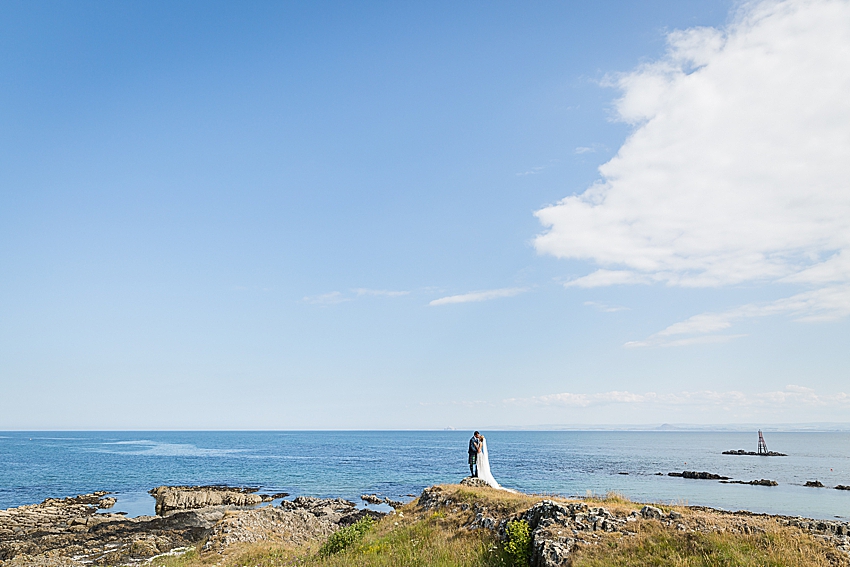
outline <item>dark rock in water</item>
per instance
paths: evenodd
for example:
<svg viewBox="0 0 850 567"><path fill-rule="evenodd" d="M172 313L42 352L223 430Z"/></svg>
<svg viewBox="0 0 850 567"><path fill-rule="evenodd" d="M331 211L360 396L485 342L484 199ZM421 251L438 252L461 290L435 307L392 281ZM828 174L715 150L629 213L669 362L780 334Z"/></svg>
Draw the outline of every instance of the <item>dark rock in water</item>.
<svg viewBox="0 0 850 567"><path fill-rule="evenodd" d="M682 473L674 472L668 473L668 476L685 478L690 479L713 480L729 480L730 477L723 476L707 472L687 471L680 472Z"/></svg>
<svg viewBox="0 0 850 567"><path fill-rule="evenodd" d="M618 472L619 475L629 475L629 472Z"/></svg>
<svg viewBox="0 0 850 567"><path fill-rule="evenodd" d="M721 483L732 484L752 485L757 486L776 486L779 484L777 482L772 480L766 479L748 481L732 480L722 480Z"/></svg>
<svg viewBox="0 0 850 567"><path fill-rule="evenodd" d="M380 497L376 494L368 494L366 495L361 495L361 499L369 504L379 505L382 504L386 504L390 506L394 509L401 508L406 504L404 502L393 500L387 497Z"/></svg>
<svg viewBox="0 0 850 567"><path fill-rule="evenodd" d="M376 494L368 494L364 495L361 495L360 499L364 501L368 504L372 504L377 505L384 503L384 499Z"/></svg>
<svg viewBox="0 0 850 567"><path fill-rule="evenodd" d="M836 488L834 489L841 490L850 490L850 486L842 485L838 485L834 487Z"/></svg>
<svg viewBox="0 0 850 567"><path fill-rule="evenodd" d="M733 455L756 456L787 456L787 454L779 453L781 452L769 451L760 453L751 451L746 451L740 449L738 450L723 451L722 454L727 455Z"/></svg>
<svg viewBox="0 0 850 567"><path fill-rule="evenodd" d="M825 486L818 480L815 480L813 481L807 481L804 486L809 487L814 487L821 488Z"/></svg>
<svg viewBox="0 0 850 567"><path fill-rule="evenodd" d="M280 499L289 496L289 493L282 492L280 493L275 493L271 495L271 499Z"/></svg>

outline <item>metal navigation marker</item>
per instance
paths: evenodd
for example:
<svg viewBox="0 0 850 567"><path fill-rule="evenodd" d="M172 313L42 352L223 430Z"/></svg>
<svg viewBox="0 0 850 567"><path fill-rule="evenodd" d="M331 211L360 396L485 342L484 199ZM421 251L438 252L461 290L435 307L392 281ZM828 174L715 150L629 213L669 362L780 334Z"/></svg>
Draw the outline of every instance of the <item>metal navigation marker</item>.
<svg viewBox="0 0 850 567"><path fill-rule="evenodd" d="M761 430L758 430L758 445L757 452L747 451L741 449L735 450L723 451L722 454L727 455L736 455L759 456L787 456L786 454L773 451L769 451Z"/></svg>
<svg viewBox="0 0 850 567"><path fill-rule="evenodd" d="M758 448L757 453L760 455L768 455L769 453L768 449L761 430L758 430L758 438L759 436L758 444Z"/></svg>

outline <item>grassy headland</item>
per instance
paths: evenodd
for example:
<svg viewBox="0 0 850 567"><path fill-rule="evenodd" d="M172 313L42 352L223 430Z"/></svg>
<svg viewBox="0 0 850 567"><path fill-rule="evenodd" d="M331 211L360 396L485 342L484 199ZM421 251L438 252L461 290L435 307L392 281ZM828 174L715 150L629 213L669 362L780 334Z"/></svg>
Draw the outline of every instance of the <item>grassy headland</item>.
<svg viewBox="0 0 850 567"><path fill-rule="evenodd" d="M221 554L192 551L182 556L156 558L153 564L159 567L258 567L287 566L322 567L386 567L395 566L450 567L505 567L528 564L527 555L520 554L498 535L498 530L477 527L482 516L498 519L516 518L545 497L508 493L487 488L444 485L439 488L440 501L424 508L417 500L377 522L367 522L332 537L330 542L317 542L299 547L282 547L269 542L235 545ZM636 514L643 506L613 494L607 497L582 500L589 506L602 506L615 517L634 519L621 522L623 529L570 532L569 536L575 538L570 560L574 567L643 566L649 565L690 567L773 566L808 567L850 566L850 556L839 550L826 539L815 536L776 517L729 513L678 506L657 506L665 515L661 518L645 518ZM559 504L576 504L575 500L546 497Z"/></svg>

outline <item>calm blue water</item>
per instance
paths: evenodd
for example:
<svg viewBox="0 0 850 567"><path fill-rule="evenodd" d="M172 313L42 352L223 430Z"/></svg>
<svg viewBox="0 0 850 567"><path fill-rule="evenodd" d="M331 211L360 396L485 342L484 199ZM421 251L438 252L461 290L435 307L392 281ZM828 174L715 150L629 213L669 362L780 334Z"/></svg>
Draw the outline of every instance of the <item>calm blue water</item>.
<svg viewBox="0 0 850 567"><path fill-rule="evenodd" d="M0 432L0 508L39 502L48 497L62 497L104 489L118 493L116 509L133 515L152 514L154 502L146 490L162 484L223 484L260 487L263 492L288 492L294 495L337 496L358 500L360 494L378 492L394 498L418 493L428 485L458 481L467 473L466 445L470 432L451 431L379 432ZM822 518L850 517L850 492L802 487L805 481L817 479L829 486L850 484L850 433L769 433L766 438L771 449L787 453L790 457L768 458L720 455L724 449L755 450L755 433L707 432L486 432L494 476L505 486L528 492L580 495L616 490L637 501L660 501ZM778 481L779 487L754 487L666 477L667 472L686 470L709 471L745 481L766 478Z"/></svg>

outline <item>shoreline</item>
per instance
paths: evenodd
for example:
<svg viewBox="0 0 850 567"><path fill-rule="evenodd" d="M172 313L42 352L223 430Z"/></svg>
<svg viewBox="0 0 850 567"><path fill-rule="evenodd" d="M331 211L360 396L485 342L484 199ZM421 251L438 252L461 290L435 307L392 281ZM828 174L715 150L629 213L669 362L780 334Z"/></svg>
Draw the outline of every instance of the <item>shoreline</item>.
<svg viewBox="0 0 850 567"><path fill-rule="evenodd" d="M279 538L270 534L286 533L283 543L300 546L325 539L338 530L368 516L376 520L397 513L393 510L378 510L371 502L388 507L387 502L403 511L446 508L455 513L481 508L467 523L469 529L485 529L496 534L507 519L505 513L487 512L487 506L459 507L448 494L461 490L481 492L486 498L520 500L533 506L572 506L569 524L574 532L628 532L630 523L646 520L658 520L679 531L690 529L682 518L688 516L713 518L715 523L732 523L745 534L764 523L796 528L824 540L850 556L850 522L745 511L729 511L705 506L631 502L616 494L571 498L544 494L504 493L481 485L480 480L467 478L456 485L436 485L425 488L419 496L405 503L374 495L363 495L363 506L340 498L318 498L300 495L289 501L281 494L270 495L258 494L256 489L216 486L192 486L156 487L149 492L156 500L157 514L132 518L125 514L112 512L117 500L107 492L97 492L0 510L0 562L1 566L34 565L130 564L181 549L223 553L235 544ZM607 502L634 507L629 514L605 511L587 528L581 509ZM52 562L45 557L60 557L65 563Z"/></svg>

